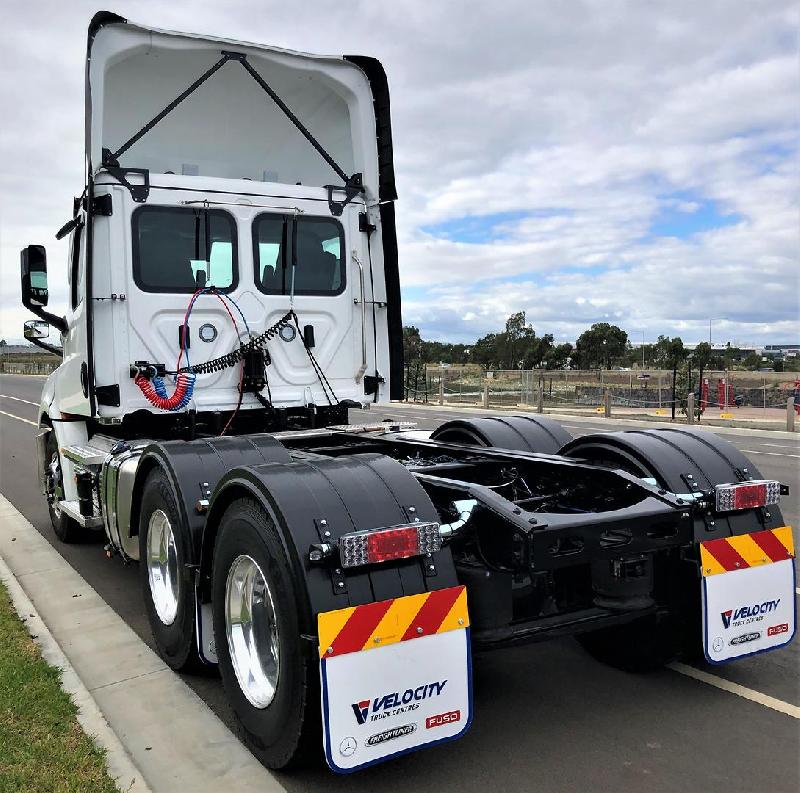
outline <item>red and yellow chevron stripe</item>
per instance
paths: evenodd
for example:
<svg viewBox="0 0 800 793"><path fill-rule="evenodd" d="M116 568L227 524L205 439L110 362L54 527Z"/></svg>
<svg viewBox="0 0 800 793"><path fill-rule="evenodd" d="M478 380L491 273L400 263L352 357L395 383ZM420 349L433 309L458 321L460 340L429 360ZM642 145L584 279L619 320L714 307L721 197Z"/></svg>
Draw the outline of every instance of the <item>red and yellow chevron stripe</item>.
<svg viewBox="0 0 800 793"><path fill-rule="evenodd" d="M702 573L703 577L772 563L794 557L794 544L791 527L786 526L777 529L765 530L749 534L711 540L701 543L701 551Z"/></svg>
<svg viewBox="0 0 800 793"><path fill-rule="evenodd" d="M318 617L319 650L321 658L329 658L349 653L372 649L420 637L468 627L469 623L465 586L444 589L322 613Z"/></svg>

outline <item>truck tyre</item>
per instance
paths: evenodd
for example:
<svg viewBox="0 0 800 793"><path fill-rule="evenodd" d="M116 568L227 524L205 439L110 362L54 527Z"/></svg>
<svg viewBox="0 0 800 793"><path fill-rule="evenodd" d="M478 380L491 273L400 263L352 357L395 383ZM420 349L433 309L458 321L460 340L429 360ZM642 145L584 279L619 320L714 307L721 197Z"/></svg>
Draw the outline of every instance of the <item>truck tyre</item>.
<svg viewBox="0 0 800 793"><path fill-rule="evenodd" d="M610 666L627 672L642 673L656 671L680 656L681 642L675 623L668 618L659 621L658 615L649 615L632 622L578 635L576 638L583 648L595 659Z"/></svg>
<svg viewBox="0 0 800 793"><path fill-rule="evenodd" d="M265 766L275 769L301 765L320 752L321 742L318 663L310 645L304 646L301 639L311 622L310 608L295 583L288 558L275 525L265 510L252 498L240 498L229 505L222 516L214 550L212 584L214 634L220 672L227 695L233 707L242 740Z"/></svg>
<svg viewBox="0 0 800 793"><path fill-rule="evenodd" d="M62 542L70 544L86 539L87 534L84 528L73 519L67 516L58 506L58 500L63 498L64 494L63 485L63 477L57 440L53 430L47 434L45 468L45 488L48 498L48 510L55 535Z"/></svg>
<svg viewBox="0 0 800 793"><path fill-rule="evenodd" d="M156 466L147 476L143 487L139 521L140 570L142 590L149 621L158 652L165 662L176 671L196 672L206 668L199 657L195 633L196 629L195 596L194 588L184 574L186 561L189 557L187 533L182 528L180 515L171 486L162 468Z"/></svg>

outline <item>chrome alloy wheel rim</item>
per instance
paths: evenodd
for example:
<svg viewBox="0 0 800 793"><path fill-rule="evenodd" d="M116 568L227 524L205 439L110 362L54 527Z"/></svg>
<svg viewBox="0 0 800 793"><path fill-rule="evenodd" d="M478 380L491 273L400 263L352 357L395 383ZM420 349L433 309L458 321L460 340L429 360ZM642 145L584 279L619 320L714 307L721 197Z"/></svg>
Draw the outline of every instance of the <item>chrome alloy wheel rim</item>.
<svg viewBox="0 0 800 793"><path fill-rule="evenodd" d="M63 496L63 490L59 456L57 451L53 453L49 464L46 476L46 486L48 501L53 512L56 518L60 518L61 513L60 500Z"/></svg>
<svg viewBox="0 0 800 793"><path fill-rule="evenodd" d="M228 647L233 667L242 693L253 706L259 709L267 708L274 698L280 671L279 638L274 601L268 584L258 563L248 555L240 555L233 561L227 576L225 599L225 619Z"/></svg>
<svg viewBox="0 0 800 793"><path fill-rule="evenodd" d="M169 626L175 621L178 611L179 575L176 543L169 519L162 510L158 509L151 514L148 525L147 554L148 577L152 603L159 620L165 625Z"/></svg>

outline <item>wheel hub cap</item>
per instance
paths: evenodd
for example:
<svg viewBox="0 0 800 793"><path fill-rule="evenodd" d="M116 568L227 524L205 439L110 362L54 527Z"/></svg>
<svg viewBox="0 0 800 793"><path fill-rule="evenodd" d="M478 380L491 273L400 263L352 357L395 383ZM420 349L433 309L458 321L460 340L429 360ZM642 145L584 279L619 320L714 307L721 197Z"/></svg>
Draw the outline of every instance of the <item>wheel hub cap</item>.
<svg viewBox="0 0 800 793"><path fill-rule="evenodd" d="M167 515L161 510L155 510L150 517L148 525L147 552L148 577L152 602L157 616L164 625L171 625L176 619L178 608L179 578L177 552L174 535Z"/></svg>
<svg viewBox="0 0 800 793"><path fill-rule="evenodd" d="M279 640L276 616L272 594L261 569L256 561L247 555L239 555L230 567L226 584L225 613L227 642L232 663L241 691L253 706L260 709L266 708L273 700L279 677Z"/></svg>

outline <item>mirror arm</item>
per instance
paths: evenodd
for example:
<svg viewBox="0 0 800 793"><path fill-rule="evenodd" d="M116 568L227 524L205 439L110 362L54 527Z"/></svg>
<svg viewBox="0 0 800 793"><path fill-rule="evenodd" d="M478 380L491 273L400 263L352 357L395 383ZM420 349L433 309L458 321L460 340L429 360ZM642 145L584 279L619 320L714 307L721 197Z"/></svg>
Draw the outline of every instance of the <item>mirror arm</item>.
<svg viewBox="0 0 800 793"><path fill-rule="evenodd" d="M68 330L68 325L65 317L61 317L51 313L40 307L29 305L25 306L33 313L40 318L44 320L59 331L60 334L66 334Z"/></svg>
<svg viewBox="0 0 800 793"><path fill-rule="evenodd" d="M57 355L63 357L63 348L52 345L39 339L31 338L27 340L37 346L47 351Z"/></svg>

